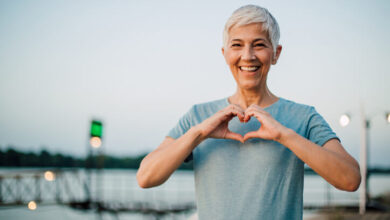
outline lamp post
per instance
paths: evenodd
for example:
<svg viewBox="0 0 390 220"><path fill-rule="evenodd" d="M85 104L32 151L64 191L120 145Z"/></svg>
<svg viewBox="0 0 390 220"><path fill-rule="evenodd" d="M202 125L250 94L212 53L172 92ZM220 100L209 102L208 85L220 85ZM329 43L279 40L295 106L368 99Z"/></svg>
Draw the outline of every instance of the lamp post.
<svg viewBox="0 0 390 220"><path fill-rule="evenodd" d="M101 171L103 167L103 151L102 147L103 127L103 123L99 120L92 120L90 128L89 139L87 146L87 157L86 161L87 175L88 187L87 194L87 198L88 202L92 202L92 175L91 169L94 168L95 184L95 202L99 202L102 198L101 192L102 186L102 175Z"/></svg>
<svg viewBox="0 0 390 220"><path fill-rule="evenodd" d="M367 174L368 174L367 169L367 161L369 157L368 155L369 151L369 139L370 119L366 117L364 111L363 107L361 107L361 115L362 121L360 152L360 167L362 180L360 189L359 202L359 212L362 216L366 211L366 207L368 199L368 186L367 179L368 181ZM350 123L351 117L349 114L343 114L340 118L339 122L342 127L346 126ZM385 114L387 122L390 123L390 112L386 112Z"/></svg>

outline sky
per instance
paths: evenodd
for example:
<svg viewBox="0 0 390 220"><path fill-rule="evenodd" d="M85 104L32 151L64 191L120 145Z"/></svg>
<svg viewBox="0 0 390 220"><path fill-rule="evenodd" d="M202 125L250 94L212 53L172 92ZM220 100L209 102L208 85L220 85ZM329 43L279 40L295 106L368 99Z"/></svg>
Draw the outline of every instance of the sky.
<svg viewBox="0 0 390 220"><path fill-rule="evenodd" d="M388 67L390 55L390 13L390 1L340 1L336 0L322 1L197 1L120 1L18 0L0 0L0 149L7 149L10 145L20 150L39 152L42 148L55 152L84 156L87 150L90 121L95 118L104 122L104 152L112 155L129 156L149 152L156 148L182 115L194 104L227 97L235 93L236 85L221 53L223 26L233 11L242 5L255 4L265 7L274 15L280 25L282 52L278 63L270 69L268 84L271 91L278 96L315 107L339 136L345 149L359 161L360 138L363 116L371 121L369 165L374 166L390 166L390 125L385 122L385 113L390 111L390 93ZM346 113L351 114L351 123L346 127L341 127L338 122L340 115Z"/></svg>

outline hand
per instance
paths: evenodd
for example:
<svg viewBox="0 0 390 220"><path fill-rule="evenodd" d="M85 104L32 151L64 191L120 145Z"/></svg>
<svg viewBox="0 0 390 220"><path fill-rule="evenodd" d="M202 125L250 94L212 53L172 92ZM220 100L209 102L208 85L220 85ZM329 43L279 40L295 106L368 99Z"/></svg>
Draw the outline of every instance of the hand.
<svg viewBox="0 0 390 220"><path fill-rule="evenodd" d="M237 105L232 104L225 108L219 111L209 118L203 121L198 127L201 131L202 135L204 139L209 138L227 139L231 139L236 140L242 142L244 141L244 137L242 135L229 131L228 124L231 119L237 116L241 122L244 122L244 111L241 107Z"/></svg>
<svg viewBox="0 0 390 220"><path fill-rule="evenodd" d="M256 118L261 124L261 127L256 131L248 132L244 137L244 142L251 138L260 138L262 139L278 141L280 139L282 132L286 128L277 121L267 112L260 107L254 104L250 106L250 107L246 109L245 113L244 122L248 122L252 116Z"/></svg>

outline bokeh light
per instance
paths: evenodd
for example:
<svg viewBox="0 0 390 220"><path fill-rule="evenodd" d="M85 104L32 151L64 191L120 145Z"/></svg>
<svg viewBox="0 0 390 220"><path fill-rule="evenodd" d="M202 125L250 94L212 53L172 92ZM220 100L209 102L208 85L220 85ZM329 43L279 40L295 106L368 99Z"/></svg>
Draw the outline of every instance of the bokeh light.
<svg viewBox="0 0 390 220"><path fill-rule="evenodd" d="M31 210L36 210L37 206L38 205L34 202L36 201L30 201L28 204L28 209Z"/></svg>
<svg viewBox="0 0 390 220"><path fill-rule="evenodd" d="M343 127L347 126L350 122L350 116L347 114L343 114L340 118L339 122L342 127Z"/></svg>
<svg viewBox="0 0 390 220"><path fill-rule="evenodd" d="M92 137L90 140L90 142L91 146L95 148L99 148L100 147L102 143L101 138L97 137Z"/></svg>
<svg viewBox="0 0 390 220"><path fill-rule="evenodd" d="M44 174L44 176L45 180L50 181L54 181L55 179L55 173L54 173L51 171L46 171Z"/></svg>

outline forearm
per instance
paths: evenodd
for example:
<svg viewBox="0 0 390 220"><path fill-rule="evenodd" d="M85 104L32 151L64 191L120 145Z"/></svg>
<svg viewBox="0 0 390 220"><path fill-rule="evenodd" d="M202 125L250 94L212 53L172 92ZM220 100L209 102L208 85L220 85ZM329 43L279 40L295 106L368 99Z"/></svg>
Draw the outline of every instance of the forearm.
<svg viewBox="0 0 390 220"><path fill-rule="evenodd" d="M360 183L360 171L357 162L351 157L344 157L332 151L322 147L301 136L290 129L285 129L282 134L278 142L290 149L294 154L309 166L317 173L330 183L339 189L349 191L355 191L358 187Z"/></svg>
<svg viewBox="0 0 390 220"><path fill-rule="evenodd" d="M186 158L192 151L203 139L200 134L200 131L195 127L189 129L186 133L163 148L157 149L146 156L142 161L138 170L137 174L137 178L138 182L141 187L146 188L152 187L160 185L165 182L176 169L183 163Z"/></svg>

